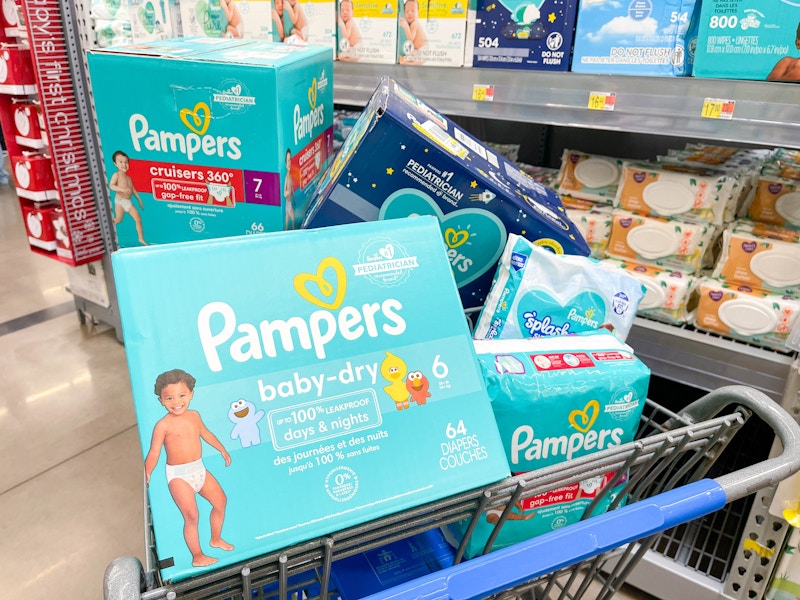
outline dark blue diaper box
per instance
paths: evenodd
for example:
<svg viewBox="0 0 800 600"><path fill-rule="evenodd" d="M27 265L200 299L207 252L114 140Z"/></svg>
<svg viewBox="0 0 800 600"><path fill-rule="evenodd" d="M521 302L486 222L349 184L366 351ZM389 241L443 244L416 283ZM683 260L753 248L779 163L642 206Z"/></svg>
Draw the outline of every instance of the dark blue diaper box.
<svg viewBox="0 0 800 600"><path fill-rule="evenodd" d="M568 218L559 196L552 190L533 180L518 167L493 151L421 101L391 78L384 77L319 184L303 225L312 228L362 221L392 219L418 215L435 215L439 221L453 273L465 308L482 307L509 233L515 233L553 252L587 256L591 251L577 228Z"/></svg>
<svg viewBox="0 0 800 600"><path fill-rule="evenodd" d="M332 566L332 582L343 600L357 600L443 569L452 566L455 557L453 548L448 544L439 528L411 536L365 552L334 562Z"/></svg>
<svg viewBox="0 0 800 600"><path fill-rule="evenodd" d="M474 67L558 71L568 71L570 66L578 0L546 0L532 3L527 0L472 0L468 26L468 48L465 55L465 64L470 64ZM472 35L474 24L474 40Z"/></svg>

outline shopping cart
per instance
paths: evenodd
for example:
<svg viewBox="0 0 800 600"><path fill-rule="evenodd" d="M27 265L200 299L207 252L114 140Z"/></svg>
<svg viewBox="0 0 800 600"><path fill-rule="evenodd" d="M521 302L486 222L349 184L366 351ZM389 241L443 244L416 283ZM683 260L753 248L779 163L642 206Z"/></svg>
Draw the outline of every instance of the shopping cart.
<svg viewBox="0 0 800 600"><path fill-rule="evenodd" d="M617 485L625 485L606 514L589 517L594 506L587 507L584 520L525 542L489 553L495 535L487 543L484 555L463 561L464 539L451 566L375 594L371 599L462 599L494 596L536 598L611 598L662 531L709 514L764 487L775 484L800 469L800 428L790 415L762 393L744 386L729 386L707 394L676 414L648 399L635 442L514 477L325 536L219 570L174 583L161 581L157 567L157 554L150 525L146 524L146 566L134 557L118 558L107 567L104 582L106 600L207 599L334 599L339 596L330 576L335 561L467 518L473 527L487 510L502 510L494 535L518 501L609 472L617 474L595 501ZM754 414L771 427L784 446L781 455L712 479L704 476L740 428Z"/></svg>

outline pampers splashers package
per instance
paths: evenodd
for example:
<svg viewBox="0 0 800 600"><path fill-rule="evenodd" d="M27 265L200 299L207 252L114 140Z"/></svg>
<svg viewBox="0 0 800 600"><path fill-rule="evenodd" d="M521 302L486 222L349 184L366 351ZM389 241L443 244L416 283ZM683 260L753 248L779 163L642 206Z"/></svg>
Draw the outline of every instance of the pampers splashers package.
<svg viewBox="0 0 800 600"><path fill-rule="evenodd" d="M569 71L578 0L477 0L477 8L474 18L474 44L467 56L471 56L471 65L475 67L490 67L558 71Z"/></svg>
<svg viewBox="0 0 800 600"><path fill-rule="evenodd" d="M704 0L700 14L696 61L694 74L698 77L788 81L800 81L800 4L795 0Z"/></svg>
<svg viewBox="0 0 800 600"><path fill-rule="evenodd" d="M577 228L569 220L557 194L524 174L517 166L497 154L416 98L390 78L383 78L321 182L303 226L311 228L350 222L400 218L412 215L433 215L439 219L453 273L465 308L481 306L491 285L491 280L509 233L519 234L556 253L588 255L590 250Z"/></svg>
<svg viewBox="0 0 800 600"><path fill-rule="evenodd" d="M615 0L581 0L578 13L571 70L575 72L663 76L683 76L691 74L688 57L693 47L690 34L692 21L701 6L699 0L634 0L622 2Z"/></svg>
<svg viewBox="0 0 800 600"><path fill-rule="evenodd" d="M634 439L647 395L650 373L646 365L634 356L632 349L607 332L580 336L563 336L544 339L510 340L476 340L474 344L484 375L502 440L513 473L517 474L541 468L630 442ZM508 521L504 523L492 549L502 548L578 521L603 487L615 478L616 473L606 473L523 500L514 508ZM504 507L500 506L481 516L466 549L467 557L481 553ZM614 500L617 492L615 488L600 501L593 514L605 511ZM463 520L450 529L460 539L470 522Z"/></svg>
<svg viewBox="0 0 800 600"><path fill-rule="evenodd" d="M555 255L516 235L510 234L505 250L500 260L491 290L474 331L474 339L517 339L533 337L547 337L594 331L602 328L610 330L622 341L626 339L645 291L641 283L635 278L621 271L608 271L602 268L596 260L579 256Z"/></svg>
<svg viewBox="0 0 800 600"><path fill-rule="evenodd" d="M333 152L333 108L332 57L328 48L212 38L185 38L154 44L92 51L89 56L97 117L118 241L121 247L221 237L295 228L304 215L309 197ZM118 90L119 73L148 102L138 104Z"/></svg>
<svg viewBox="0 0 800 600"><path fill-rule="evenodd" d="M216 558L215 566L223 566L504 478L510 473L435 218L419 218L120 250L112 258L145 467L157 549L164 579L178 580L199 573L199 565ZM199 547L183 537L185 504L176 502L169 490L182 489L199 512ZM211 507L225 509L221 532L210 528ZM169 285L154 288L152 283L168 273Z"/></svg>

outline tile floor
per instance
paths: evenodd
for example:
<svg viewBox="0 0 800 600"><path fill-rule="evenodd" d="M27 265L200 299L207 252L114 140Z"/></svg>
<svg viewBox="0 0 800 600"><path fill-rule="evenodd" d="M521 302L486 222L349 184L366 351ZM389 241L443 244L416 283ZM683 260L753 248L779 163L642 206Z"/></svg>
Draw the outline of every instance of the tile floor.
<svg viewBox="0 0 800 600"><path fill-rule="evenodd" d="M88 332L79 322L71 296L65 289L67 278L65 265L29 251L17 199L9 187L0 184L0 457L0 599L102 599L104 570L111 560L124 555L143 557L143 511L141 458L124 349L113 330ZM627 589L617 597L630 600L642 600L646 597L633 589Z"/></svg>

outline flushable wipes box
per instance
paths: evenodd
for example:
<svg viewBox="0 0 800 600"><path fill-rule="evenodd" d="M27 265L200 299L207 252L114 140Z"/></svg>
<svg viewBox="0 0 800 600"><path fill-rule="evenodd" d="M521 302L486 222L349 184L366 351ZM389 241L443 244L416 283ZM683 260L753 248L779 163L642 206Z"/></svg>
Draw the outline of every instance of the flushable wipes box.
<svg viewBox="0 0 800 600"><path fill-rule="evenodd" d="M121 247L212 238L294 228L304 216L308 198L332 154L333 107L332 56L329 48L210 38L185 38L158 43L93 51L88 55L97 117L118 241ZM120 92L119 75L124 72L125 84L138 91L136 96ZM146 96L147 102L135 101Z"/></svg>
<svg viewBox="0 0 800 600"><path fill-rule="evenodd" d="M515 233L556 253L588 255L590 250L577 228L569 220L558 195L522 172L520 168L497 154L421 101L387 76L381 82L321 181L302 227L311 228L351 222L398 218L416 214L434 215L439 219L453 273L465 308L481 306L489 290L492 278L509 233Z"/></svg>
<svg viewBox="0 0 800 600"><path fill-rule="evenodd" d="M145 463L157 552L165 580L178 580L201 572L184 536L184 520L170 490L179 490L199 511L199 553L223 566L504 478L510 473L435 218L425 217L120 250L112 256L137 419ZM224 515L219 542L211 528L211 509L223 505ZM153 285L166 277L169 284Z"/></svg>

